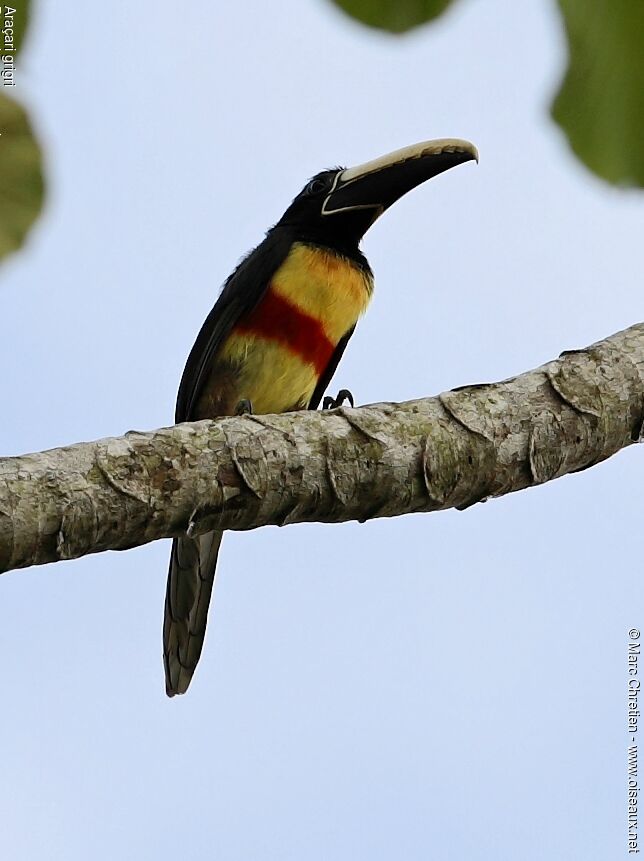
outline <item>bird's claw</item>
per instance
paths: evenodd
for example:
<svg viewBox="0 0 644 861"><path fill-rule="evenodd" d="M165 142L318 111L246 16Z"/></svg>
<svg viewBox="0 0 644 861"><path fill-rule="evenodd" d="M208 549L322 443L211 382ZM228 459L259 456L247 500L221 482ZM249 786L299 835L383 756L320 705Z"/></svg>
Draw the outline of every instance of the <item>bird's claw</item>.
<svg viewBox="0 0 644 861"><path fill-rule="evenodd" d="M238 402L235 412L235 415L239 416L244 415L252 415L253 411L252 402L248 399L243 399Z"/></svg>
<svg viewBox="0 0 644 861"><path fill-rule="evenodd" d="M354 399L352 393L346 389L341 389L335 398L326 395L323 400L322 409L325 410L334 409L340 407L346 401L350 404L353 409L354 405Z"/></svg>

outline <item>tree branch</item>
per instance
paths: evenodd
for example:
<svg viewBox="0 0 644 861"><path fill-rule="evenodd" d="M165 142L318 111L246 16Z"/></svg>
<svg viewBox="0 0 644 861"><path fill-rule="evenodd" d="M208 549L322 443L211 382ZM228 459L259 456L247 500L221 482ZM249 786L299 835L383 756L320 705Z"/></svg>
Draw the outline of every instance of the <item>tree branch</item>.
<svg viewBox="0 0 644 861"><path fill-rule="evenodd" d="M378 404L360 408L266 416L245 416L183 424L146 433L132 431L125 435L0 461L0 571L71 558L109 549L123 549L187 532L197 534L215 527L240 530L299 522L338 522L470 506L476 502L532 486L593 465L640 438L644 417L644 324L639 324L583 350L570 351L542 367L503 382L465 387L431 398L399 404Z"/></svg>

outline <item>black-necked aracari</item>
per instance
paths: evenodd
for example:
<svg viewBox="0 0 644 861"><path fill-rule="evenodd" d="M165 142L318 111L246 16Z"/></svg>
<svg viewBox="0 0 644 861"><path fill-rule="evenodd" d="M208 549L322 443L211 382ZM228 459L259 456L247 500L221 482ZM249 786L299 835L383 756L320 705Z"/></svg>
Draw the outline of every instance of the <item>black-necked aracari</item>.
<svg viewBox="0 0 644 861"><path fill-rule="evenodd" d="M175 418L177 423L229 415L245 411L266 414L317 408L359 319L369 303L373 290L373 274L358 244L378 216L412 188L455 166L479 157L473 144L459 139L442 139L409 146L354 168L324 170L311 179L259 245L243 259L225 283L192 348L180 383ZM167 695L185 693L200 658L222 532L212 532L195 537L185 536L173 539L166 596L163 638Z"/></svg>

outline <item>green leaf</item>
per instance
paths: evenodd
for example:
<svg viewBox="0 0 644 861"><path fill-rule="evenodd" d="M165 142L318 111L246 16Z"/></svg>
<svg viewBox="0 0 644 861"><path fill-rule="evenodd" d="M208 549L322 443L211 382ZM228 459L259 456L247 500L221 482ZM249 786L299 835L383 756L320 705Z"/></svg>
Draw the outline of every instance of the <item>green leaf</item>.
<svg viewBox="0 0 644 861"><path fill-rule="evenodd" d="M15 13L13 16L13 34L14 46L16 53L20 50L29 21L30 13L30 5L29 0L19 0L15 7ZM4 5L1 12L6 13L7 5Z"/></svg>
<svg viewBox="0 0 644 861"><path fill-rule="evenodd" d="M6 95L0 93L0 259L22 245L28 231L41 210L44 189L41 152L24 109Z"/></svg>
<svg viewBox="0 0 644 861"><path fill-rule="evenodd" d="M635 0L559 0L565 23L569 45L569 64L562 86L553 103L552 114L566 134L574 152L594 173L614 184L644 186L644 1Z"/></svg>
<svg viewBox="0 0 644 861"><path fill-rule="evenodd" d="M401 33L437 18L454 0L333 0L334 3L350 16L369 26L397 33Z"/></svg>

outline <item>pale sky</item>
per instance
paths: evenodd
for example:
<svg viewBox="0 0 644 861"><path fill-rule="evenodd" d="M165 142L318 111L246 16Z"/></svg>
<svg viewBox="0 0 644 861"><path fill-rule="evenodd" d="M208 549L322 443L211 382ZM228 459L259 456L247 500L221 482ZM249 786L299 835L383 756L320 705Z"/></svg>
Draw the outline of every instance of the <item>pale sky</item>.
<svg viewBox="0 0 644 861"><path fill-rule="evenodd" d="M0 578L0 652L3 662L0 856L11 861L215 858L219 861L405 859L612 861L626 856L627 631L644 625L641 526L642 455L635 446L591 470L470 509L359 524L295 526L225 536L204 654L188 695L170 700L164 695L161 630L169 542L11 573ZM0 268L4 329L0 452L9 455L170 424L184 360L224 278L278 217L309 176L326 167L360 162L422 139L456 136L473 140L481 163L456 168L403 198L368 234L363 247L376 275L376 297L350 344L331 388L350 387L359 403L402 400L515 374L640 321L644 198L600 183L575 161L546 111L563 69L563 40L554 2L462 1L442 22L404 38L390 38L353 25L324 0L183 5L148 0L133 5L38 3L16 83L45 145L49 190L46 212L24 250Z"/></svg>

